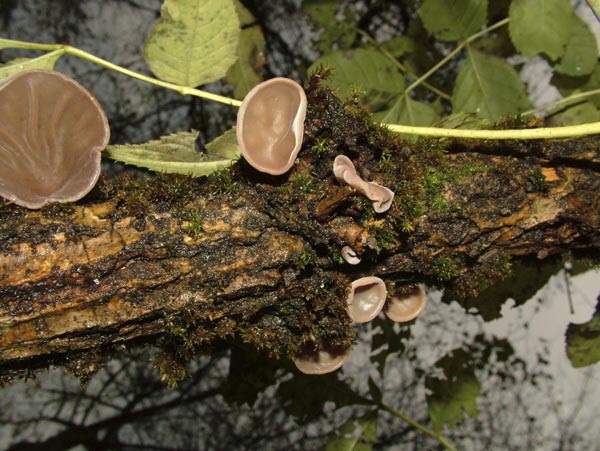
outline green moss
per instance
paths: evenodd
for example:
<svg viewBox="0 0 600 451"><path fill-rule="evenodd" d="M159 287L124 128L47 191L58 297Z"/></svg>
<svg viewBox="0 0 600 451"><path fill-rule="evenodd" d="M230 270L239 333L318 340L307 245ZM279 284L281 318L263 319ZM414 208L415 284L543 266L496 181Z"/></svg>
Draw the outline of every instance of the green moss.
<svg viewBox="0 0 600 451"><path fill-rule="evenodd" d="M318 259L317 255L312 248L306 246L302 251L298 257L296 261L296 265L298 269L302 271L310 267L314 266L318 263Z"/></svg>
<svg viewBox="0 0 600 451"><path fill-rule="evenodd" d="M285 185L286 189L293 191L294 194L309 194L314 193L315 189L315 185L313 181L313 177L305 171L301 171L292 175L289 180L289 185Z"/></svg>
<svg viewBox="0 0 600 451"><path fill-rule="evenodd" d="M188 376L186 365L182 360L176 357L171 349L164 349L161 353L155 360L155 366L159 369L161 381L171 388L176 388L180 382Z"/></svg>
<svg viewBox="0 0 600 451"><path fill-rule="evenodd" d="M536 168L532 170L528 173L527 180L527 192L533 192L546 193L548 190L546 183L546 179L540 168L536 166Z"/></svg>
<svg viewBox="0 0 600 451"><path fill-rule="evenodd" d="M196 211L192 211L189 215L188 221L184 228L185 232L189 233L192 237L196 237L200 235L203 231L203 220L201 215Z"/></svg>
<svg viewBox="0 0 600 451"><path fill-rule="evenodd" d="M224 194L231 195L236 191L238 187L238 183L233 176L231 167L227 167L214 172L209 177L214 194Z"/></svg>
<svg viewBox="0 0 600 451"><path fill-rule="evenodd" d="M436 259L433 265L434 274L437 280L442 282L446 282L456 278L460 274L458 265L455 264L450 258L446 256L440 255Z"/></svg>

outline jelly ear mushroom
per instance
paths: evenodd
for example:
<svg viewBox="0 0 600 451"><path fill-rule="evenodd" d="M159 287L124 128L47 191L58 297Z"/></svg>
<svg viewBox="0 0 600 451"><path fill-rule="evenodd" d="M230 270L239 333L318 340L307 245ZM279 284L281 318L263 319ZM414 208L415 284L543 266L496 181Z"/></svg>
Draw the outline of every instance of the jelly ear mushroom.
<svg viewBox="0 0 600 451"><path fill-rule="evenodd" d="M387 211L391 206L394 196L394 192L389 189L374 182L368 182L363 180L357 173L353 163L349 158L344 155L337 155L334 161L333 171L336 178L341 182L348 184L371 200L374 209L378 214Z"/></svg>
<svg viewBox="0 0 600 451"><path fill-rule="evenodd" d="M73 202L85 196L96 183L100 173L101 152L108 143L110 132L107 117L98 101L89 91L70 78L58 72L42 70L32 70L13 75L0 81L0 195L17 204L34 210L52 202Z"/></svg>
<svg viewBox="0 0 600 451"><path fill-rule="evenodd" d="M396 322L407 322L416 318L423 310L426 307L427 301L425 290L420 286L414 286L408 291L396 292L387 303L385 313L390 319Z"/></svg>
<svg viewBox="0 0 600 451"><path fill-rule="evenodd" d="M249 164L259 171L274 175L279 175L286 172L291 168L302 145L305 118L307 106L306 94L300 85L291 79L279 77L261 83L256 86L246 95L238 112L236 132L243 156Z"/></svg>
<svg viewBox="0 0 600 451"><path fill-rule="evenodd" d="M302 373L316 375L326 374L334 371L340 368L345 362L349 355L348 349L340 348L328 348L318 351L312 349L306 348L297 357L293 359L295 365Z"/></svg>
<svg viewBox="0 0 600 451"><path fill-rule="evenodd" d="M371 276L361 278L352 282L350 292L347 298L347 310L350 317L355 323L362 323L367 322L375 318L380 312L384 306L387 294L387 290L382 279L376 277Z"/></svg>
<svg viewBox="0 0 600 451"><path fill-rule="evenodd" d="M360 263L361 262L361 258L351 247L346 245L342 247L341 252L342 257L348 264L355 265Z"/></svg>

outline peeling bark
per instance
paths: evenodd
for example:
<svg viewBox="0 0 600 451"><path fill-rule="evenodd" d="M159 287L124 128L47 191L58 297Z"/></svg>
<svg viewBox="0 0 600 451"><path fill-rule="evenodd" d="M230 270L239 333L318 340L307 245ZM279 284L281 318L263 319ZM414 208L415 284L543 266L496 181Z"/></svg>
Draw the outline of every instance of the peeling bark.
<svg viewBox="0 0 600 451"><path fill-rule="evenodd" d="M63 364L84 378L96 371L103 359L124 345L151 344L164 348L163 372L190 358L195 351L235 339L279 357L292 356L307 344L349 347L354 335L345 311L344 299L351 280L368 274L384 278L390 290L415 282L444 287L455 297L471 297L505 277L515 259L526 257L544 259L553 255L597 256L600 245L600 138L550 142L472 143L458 141L406 143L370 124L352 104L342 105L314 86L310 93L305 143L300 162L284 177L261 176L241 160L231 171L200 180L165 175L138 180L126 177L101 183L84 202L31 211L9 204L0 205L0 376L5 380L51 364ZM363 178L396 188L397 201L387 214L374 215L367 200L336 181L331 172L331 163L338 152L353 158ZM339 248L347 244L364 257L359 265L351 266L340 260Z"/></svg>

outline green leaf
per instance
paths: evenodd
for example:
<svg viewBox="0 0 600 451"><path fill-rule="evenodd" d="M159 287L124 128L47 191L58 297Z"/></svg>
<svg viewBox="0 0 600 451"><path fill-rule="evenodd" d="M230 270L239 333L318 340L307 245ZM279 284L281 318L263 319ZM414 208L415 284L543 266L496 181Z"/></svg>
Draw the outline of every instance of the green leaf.
<svg viewBox="0 0 600 451"><path fill-rule="evenodd" d="M356 50L336 52L323 56L315 61L308 70L309 75L320 66L327 66L334 70L332 76L325 81L325 85L338 91L338 95L342 98L350 96L357 87L362 91L361 100L366 107L374 111L380 109L388 103L404 89L404 78L394 63L374 49L364 49L360 48Z"/></svg>
<svg viewBox="0 0 600 451"><path fill-rule="evenodd" d="M418 12L426 29L434 35L438 40L445 41L453 41L468 37L481 29L486 22L488 0L425 0L419 9Z"/></svg>
<svg viewBox="0 0 600 451"><path fill-rule="evenodd" d="M233 0L165 0L161 10L161 17L156 23L146 41L144 49L144 57L153 73L159 78L166 81L192 87L215 81L223 77L236 59L239 34L239 23Z"/></svg>
<svg viewBox="0 0 600 451"><path fill-rule="evenodd" d="M552 78L551 83L558 88L561 94L566 97L576 94L600 89L600 65L595 65L593 72L590 75L578 77L573 77L559 74L555 74ZM600 93L586 98L600 108Z"/></svg>
<svg viewBox="0 0 600 451"><path fill-rule="evenodd" d="M458 112L445 117L432 125L435 127L453 129L490 129L493 125L493 121L481 117L474 113Z"/></svg>
<svg viewBox="0 0 600 451"><path fill-rule="evenodd" d="M405 54L413 52L416 50L417 46L413 38L406 36L398 36L391 39L384 41L380 43L381 48L388 51L390 54L396 58L398 58Z"/></svg>
<svg viewBox="0 0 600 451"><path fill-rule="evenodd" d="M429 415L435 431L441 431L445 426L453 428L456 422L464 419L466 414L474 418L478 415L476 402L481 390L481 385L474 372L474 368L470 360L470 356L464 349L456 349L435 363L435 368L441 369L445 377L427 376L425 380L425 387L429 392L426 397L429 410Z"/></svg>
<svg viewBox="0 0 600 451"><path fill-rule="evenodd" d="M106 148L107 155L114 160L160 172L184 174L194 176L204 176L224 167L229 167L240 154L235 134L235 129L231 129L210 143L206 147L209 152L205 153L196 151L195 142L199 133L196 131L175 133L143 144L121 145L113 145Z"/></svg>
<svg viewBox="0 0 600 451"><path fill-rule="evenodd" d="M593 316L588 322L581 324L569 324L566 333L566 347L567 355L573 367L578 368L585 367L597 363L600 359L600 297L597 303L595 312Z"/></svg>
<svg viewBox="0 0 600 451"><path fill-rule="evenodd" d="M322 415L324 404L332 401L337 409L343 406L364 404L365 402L346 382L338 380L338 373L329 373L318 377L294 373L294 377L281 383L277 390L277 395L280 399L286 413L297 418L302 422L314 419Z"/></svg>
<svg viewBox="0 0 600 451"><path fill-rule="evenodd" d="M381 122L398 124L416 126L429 126L439 119L438 115L432 107L426 104L414 100L405 93L399 97L391 108L374 114L374 119Z"/></svg>
<svg viewBox="0 0 600 451"><path fill-rule="evenodd" d="M373 411L368 413L359 420L349 419L342 427L335 431L327 443L325 449L327 451L369 451L373 449L373 445L376 441L377 427L377 412Z"/></svg>
<svg viewBox="0 0 600 451"><path fill-rule="evenodd" d="M558 126L582 124L596 122L600 121L600 113L597 107L591 101L585 101L567 108L555 114L551 115L548 121L549 125L554 126Z"/></svg>
<svg viewBox="0 0 600 451"><path fill-rule="evenodd" d="M235 98L239 99L243 99L248 92L256 85L262 81L262 74L263 68L266 62L265 53L265 49L266 45L263 33L259 25L255 23L255 17L237 0L235 0L235 4L242 28L237 51L238 59L229 69L225 77L226 82L235 85Z"/></svg>
<svg viewBox="0 0 600 451"><path fill-rule="evenodd" d="M475 112L484 117L493 120L497 120L503 115L516 113L528 109L530 105L525 86L514 68L501 58L490 56L469 48L468 57L459 72L452 96L453 112Z"/></svg>
<svg viewBox="0 0 600 451"><path fill-rule="evenodd" d="M338 11L340 4L339 0L304 0L302 6L303 10L310 18L321 32L318 37L317 44L319 51L323 54L331 52L332 48L345 49L351 45L357 33L357 21L356 17L348 8L344 7L342 11L343 20L339 20Z"/></svg>
<svg viewBox="0 0 600 451"><path fill-rule="evenodd" d="M509 31L512 41L519 52L529 58L540 53L545 53L553 60L557 60L563 56L575 25L574 14L569 0L513 0L509 9Z"/></svg>
<svg viewBox="0 0 600 451"><path fill-rule="evenodd" d="M600 0L586 0L588 4L594 13L594 14L598 19L600 16Z"/></svg>
<svg viewBox="0 0 600 451"><path fill-rule="evenodd" d="M596 39L594 35L585 22L576 15L574 19L576 24L573 29L572 33L566 47L565 54L558 64L554 65L555 70L560 73L572 76L580 76L592 73L597 64L598 58L598 49Z"/></svg>
<svg viewBox="0 0 600 451"><path fill-rule="evenodd" d="M1 79L13 74L29 70L36 69L53 70L57 61L65 52L58 50L56 51L50 52L36 58L20 58L14 59L4 64L0 65L0 79Z"/></svg>

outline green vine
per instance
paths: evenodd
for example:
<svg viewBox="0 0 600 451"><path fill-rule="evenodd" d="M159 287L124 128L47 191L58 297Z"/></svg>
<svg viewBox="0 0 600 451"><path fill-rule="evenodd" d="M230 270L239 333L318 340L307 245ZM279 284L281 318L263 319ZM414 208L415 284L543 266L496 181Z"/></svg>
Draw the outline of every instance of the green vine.
<svg viewBox="0 0 600 451"><path fill-rule="evenodd" d="M515 139L522 140L581 137L600 133L600 122L556 127L545 127L529 129L513 129L497 130L475 129L455 129L382 123L393 132L422 136L448 138L503 140ZM138 80L180 93L182 95L190 95L237 107L241 106L241 101L190 87L164 81L136 72L105 60L78 48L69 45L55 44L45 44L13 40L0 38L0 48L13 48L51 52L52 56L71 55ZM469 37L462 42L443 59L405 89L405 94L410 92L420 85L473 41L487 33L508 24L510 19L506 18ZM556 107L568 105L587 97L598 94L600 90L595 90L587 92L575 94L552 104ZM547 105L529 111L524 114L529 114L548 107Z"/></svg>

